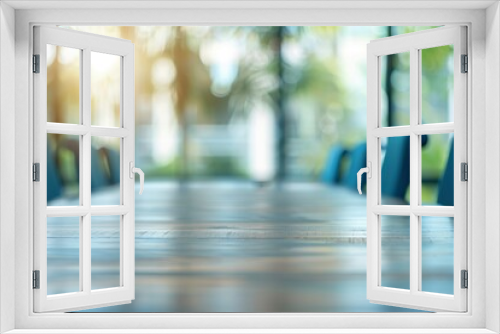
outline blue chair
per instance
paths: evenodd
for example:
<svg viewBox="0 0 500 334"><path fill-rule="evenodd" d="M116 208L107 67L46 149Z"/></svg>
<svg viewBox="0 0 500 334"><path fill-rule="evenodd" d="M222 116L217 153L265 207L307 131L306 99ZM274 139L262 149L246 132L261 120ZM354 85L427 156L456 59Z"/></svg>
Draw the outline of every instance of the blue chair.
<svg viewBox="0 0 500 334"><path fill-rule="evenodd" d="M331 149L328 156L324 169L321 176L321 180L325 183L330 184L336 184L340 182L341 178L341 167L343 159L347 152L341 145L334 145Z"/></svg>
<svg viewBox="0 0 500 334"><path fill-rule="evenodd" d="M400 199L404 199L410 180L410 139L407 135L400 137L392 137L388 138L386 147L385 158L382 166L381 177L381 190L382 196Z"/></svg>
<svg viewBox="0 0 500 334"><path fill-rule="evenodd" d="M366 141L357 145L353 148L349 154L349 164L345 175L342 180L342 185L353 190L357 191L357 172L362 168L366 167L366 152L367 154ZM362 185L366 184L366 174L363 174L362 179Z"/></svg>
<svg viewBox="0 0 500 334"><path fill-rule="evenodd" d="M120 153L118 150L106 148L104 150L106 158L107 158L109 169L109 180L111 184L119 184L120 182Z"/></svg>
<svg viewBox="0 0 500 334"><path fill-rule="evenodd" d="M95 147L91 147L91 190L92 192L97 190L110 184L108 177L106 174L106 172L102 155Z"/></svg>
<svg viewBox="0 0 500 334"><path fill-rule="evenodd" d="M62 195L62 182L59 173L57 165L55 153L52 147L50 140L47 140L47 197L47 201L54 199Z"/></svg>
<svg viewBox="0 0 500 334"><path fill-rule="evenodd" d="M78 176L79 170L79 159L80 159L79 155L80 145L79 140L71 139L66 139L62 144L63 147L69 150L74 153L73 154L75 159L75 167L76 173Z"/></svg>
<svg viewBox="0 0 500 334"><path fill-rule="evenodd" d="M438 192L437 203L446 206L454 206L454 141L452 138L450 144L450 149L445 169L441 178L438 185Z"/></svg>

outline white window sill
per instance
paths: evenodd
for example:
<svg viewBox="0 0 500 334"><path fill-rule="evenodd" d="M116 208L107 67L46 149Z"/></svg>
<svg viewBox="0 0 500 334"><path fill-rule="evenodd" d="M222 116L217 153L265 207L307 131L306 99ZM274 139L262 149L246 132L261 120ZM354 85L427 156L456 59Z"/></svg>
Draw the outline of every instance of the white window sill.
<svg viewBox="0 0 500 334"><path fill-rule="evenodd" d="M151 329L147 330L131 329L126 330L122 329L109 329L105 330L93 329L74 329L70 330L66 329L46 329L42 330L36 329L19 329L6 332L5 334L98 334L164 334L235 334L239 333L246 334L329 334L369 334L373 333L396 334L476 334L496 333L486 329L335 329L276 329L240 329L208 329L204 330L200 329Z"/></svg>

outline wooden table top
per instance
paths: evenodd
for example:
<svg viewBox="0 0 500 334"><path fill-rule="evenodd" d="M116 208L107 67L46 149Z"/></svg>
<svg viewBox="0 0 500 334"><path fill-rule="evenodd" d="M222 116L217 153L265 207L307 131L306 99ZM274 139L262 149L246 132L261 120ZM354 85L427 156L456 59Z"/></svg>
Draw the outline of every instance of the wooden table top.
<svg viewBox="0 0 500 334"><path fill-rule="evenodd" d="M232 181L178 183L173 181L147 181L143 196L136 196L136 299L130 304L91 310L101 312L392 312L412 311L400 308L371 304L366 300L366 198L348 189L316 183L285 183L279 186L260 187L252 183ZM448 222L424 223L425 250L424 285L434 292L446 291L453 280L453 224ZM382 282L394 287L405 287L408 271L408 225L403 219L383 220L383 269L388 272ZM79 256L75 242L63 242L70 237L70 229L61 228L61 223L52 228L49 220L48 252L49 256L49 281L54 293L70 280L67 271ZM93 278L96 282L117 279L116 257L117 233L104 224L100 227L92 224ZM96 202L105 203L113 190L95 193ZM71 274L77 278L77 266Z"/></svg>

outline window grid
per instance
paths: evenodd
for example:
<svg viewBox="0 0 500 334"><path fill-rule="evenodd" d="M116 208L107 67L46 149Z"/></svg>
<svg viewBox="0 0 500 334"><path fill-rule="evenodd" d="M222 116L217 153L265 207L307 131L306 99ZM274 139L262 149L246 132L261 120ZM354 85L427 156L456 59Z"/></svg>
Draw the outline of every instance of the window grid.
<svg viewBox="0 0 500 334"><path fill-rule="evenodd" d="M79 193L79 206L56 207L46 207L46 217L80 217L79 258L80 256L80 292L91 293L91 270L83 269L91 267L91 216L114 215L120 216L120 253L123 253L124 215L129 213L128 207L124 205L123 186L123 161L120 165L120 205L91 205L91 138L95 136L120 138L120 162L123 158L123 140L128 136L129 131L123 127L123 112L122 103L120 103L120 128L97 126L91 126L91 98L90 57L91 51L88 49L80 50L80 124L58 123L46 122L46 133L56 134L79 135ZM120 286L123 286L123 256L120 256ZM121 71L123 71L123 59L120 55ZM120 95L123 96L123 83L120 87ZM57 297L56 294L47 298Z"/></svg>
<svg viewBox="0 0 500 334"><path fill-rule="evenodd" d="M91 268L91 215L120 215L120 253L123 254L123 215L128 214L130 210L124 205L123 186L123 163L120 164L120 205L91 205L91 136L115 137L120 138L122 143L128 132L123 126L122 107L120 102L120 128L96 126L91 126L91 105L90 53L89 49L80 50L80 124L52 123L47 121L46 128L47 133L76 135L80 137L79 144L79 178L80 206L56 207L47 207L46 217L63 217L80 216L80 222L80 288L80 292L91 293L91 271L83 268ZM123 286L123 256L120 256L120 286ZM120 144L120 162L123 158L123 145ZM121 68L123 72L123 57L120 57ZM121 95L123 95L121 83Z"/></svg>
<svg viewBox="0 0 500 334"><path fill-rule="evenodd" d="M368 45L368 103L367 160L372 166L372 177L367 179L367 194L368 216L367 241L368 261L367 274L368 286L367 290L368 298L371 302L428 310L466 311L466 290L460 288L460 269L466 269L466 182L459 182L458 161L466 162L466 76L460 73L460 55L466 52L465 36L466 28L457 26L432 29L428 31L391 37L372 42ZM445 45L454 45L454 122L426 124L421 124L420 107L420 83L421 77L420 50ZM432 293L421 291L421 220L422 216L454 217L454 295L449 295ZM421 134L454 134L454 170L455 206L423 206L421 198ZM410 290L395 289L381 286L381 215L410 216ZM410 51L410 126L381 127L381 56ZM410 146L410 194L409 205L381 205L381 138L409 136Z"/></svg>
<svg viewBox="0 0 500 334"><path fill-rule="evenodd" d="M40 55L40 72L33 75L34 117L34 126L33 159L40 164L42 174L47 167L47 133L80 135L79 155L80 167L80 201L78 206L47 206L47 179L43 178L33 184L34 201L34 237L33 270L40 270L40 288L33 290L33 303L35 312L65 311L93 308L105 305L127 303L134 299L135 292L134 259L134 180L125 174L128 169L124 164L134 161L134 46L130 41L47 26L34 26L33 52ZM70 216L80 217L80 234L83 245L80 249L80 292L47 296L47 217L68 217ZM71 48L80 50L80 124L47 123L47 56L46 49L48 44ZM120 98L121 128L90 126L90 52L99 52L119 56L121 65L120 82L121 91ZM90 231L91 217L97 215L121 215L120 230L120 287L92 291L90 282L91 268L90 257L91 235ZM120 166L120 205L91 205L91 136L117 137L121 139Z"/></svg>

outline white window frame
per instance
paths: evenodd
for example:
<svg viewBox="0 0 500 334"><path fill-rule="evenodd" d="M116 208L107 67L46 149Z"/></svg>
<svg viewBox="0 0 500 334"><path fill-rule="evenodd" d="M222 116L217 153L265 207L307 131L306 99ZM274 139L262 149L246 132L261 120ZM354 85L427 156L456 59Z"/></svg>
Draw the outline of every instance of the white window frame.
<svg viewBox="0 0 500 334"><path fill-rule="evenodd" d="M367 177L367 294L370 301L376 303L427 310L455 311L462 312L466 310L467 289L461 287L461 270L467 270L467 218L467 182L461 181L460 174L461 163L467 163L467 133L466 129L467 101L467 73L461 73L462 56L467 54L466 26L449 26L374 40L368 45L367 56L368 95L367 100L367 162L371 177ZM422 217L453 217L453 294L430 293L422 290L422 241L421 237ZM452 122L428 124L423 124L421 105L424 98L422 94L422 50L451 44L454 48L453 57L453 109L454 118ZM454 206L422 205L421 195L422 165L421 152L422 142L421 135L446 134L454 134ZM407 52L409 56L409 125L387 127L382 125L381 98L380 94L382 57ZM409 290L383 286L382 255L382 218L391 215L407 217L409 225ZM382 158L381 139L406 135L409 139L410 183L410 199L408 205L387 205L382 202Z"/></svg>
<svg viewBox="0 0 500 334"><path fill-rule="evenodd" d="M191 332L209 332L214 329L234 329L216 332L237 332L236 328L253 328L253 332L296 332L293 328L302 328L301 332L315 333L340 332L385 332L404 333L418 327L422 333L438 332L487 333L500 331L499 311L500 305L499 221L500 179L498 168L500 161L499 111L500 69L500 13L497 3L468 1L458 2L397 2L398 9L389 9L395 5L387 2L367 2L308 3L304 0L288 4L296 9L287 8L287 3L274 2L246 5L254 9L241 9L246 4L234 5L209 2L185 4L173 2L163 4L172 8L102 10L102 6L118 6L110 2L74 2L73 6L86 9L39 9L48 6L70 6L50 1L22 2L11 1L0 5L0 35L1 103L0 108L1 131L10 124L15 130L15 145L6 142L8 130L1 132L0 181L13 188L9 173L15 171L15 211L2 211L1 231L0 268L2 272L0 279L2 298L0 305L0 319L8 319L0 329L15 329L15 333L37 333L36 329L49 329L52 334L59 327L61 333L70 333L72 329L86 329L94 334L115 328L144 328L130 333L147 333L147 329L171 328L170 333L174 333L176 328L197 328ZM92 25L336 25L424 25L459 24L468 26L469 42L470 74L468 78L468 121L470 165L469 172L468 236L468 266L469 270L468 309L467 313L407 314L334 314L330 313L254 314L34 314L31 284L32 255L32 184L30 180L32 149L32 77L30 70L32 47L32 26L39 24ZM2 184L0 209L8 209L7 192ZM31 10L16 10L14 25L11 6L31 6ZM158 7L162 4L145 1L143 5L131 2L135 7L146 6ZM15 281L15 291L10 294L8 283ZM15 45L15 62L13 58L13 45ZM486 183L486 171L491 172ZM11 36L15 30L15 44ZM15 92L15 100L8 96ZM10 259L13 252L16 263ZM9 67L15 65L15 73ZM9 86L14 81L15 87Z"/></svg>
<svg viewBox="0 0 500 334"><path fill-rule="evenodd" d="M34 215L34 269L39 271L39 288L34 290L34 308L36 312L67 311L128 303L135 298L135 191L134 179L129 178L135 159L135 125L134 46L130 41L54 27L36 26L34 30L34 52L39 55L40 71L33 77L34 89L34 161L40 164L40 180L33 185ZM46 47L51 44L78 50L80 57L80 124L71 124L47 122L47 70ZM47 268L47 217L79 217L79 254L79 292L48 295ZM79 148L79 180L79 206L47 206L47 180L46 176L47 160L47 137L49 133L74 135L78 136ZM119 127L94 126L91 121L91 57L93 52L116 56L120 63L120 116ZM119 216L120 245L119 250L119 286L96 290L91 287L92 270L91 265L91 225L92 216L106 216ZM120 205L91 205L91 140L92 136L113 137L119 140L120 172Z"/></svg>

